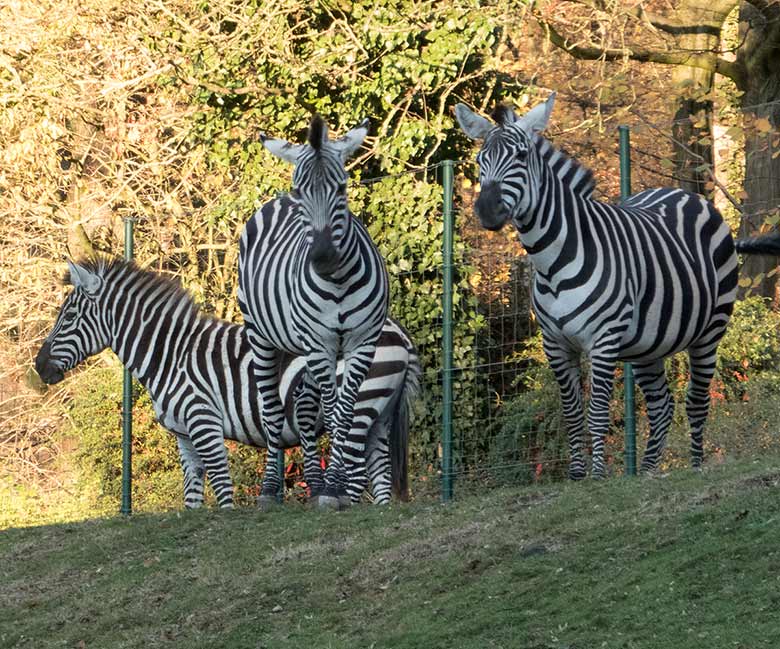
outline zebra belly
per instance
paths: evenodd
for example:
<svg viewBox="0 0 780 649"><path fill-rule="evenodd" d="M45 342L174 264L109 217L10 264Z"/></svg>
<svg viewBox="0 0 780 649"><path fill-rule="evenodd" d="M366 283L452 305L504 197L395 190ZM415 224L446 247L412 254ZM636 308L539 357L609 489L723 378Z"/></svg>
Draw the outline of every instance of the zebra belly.
<svg viewBox="0 0 780 649"><path fill-rule="evenodd" d="M620 304L582 310L576 317L572 317L570 304L577 302L550 295L534 295L534 307L545 337L556 342L562 347L583 352L589 355L606 341L612 340L616 331L626 326L616 357L623 361L656 360L686 350L706 333L710 337L715 313L714 296L701 291L694 297L688 298L696 305L688 304L682 309L683 298L679 299L680 307L673 309L671 314L665 313L658 303L653 302L645 309L626 300Z"/></svg>

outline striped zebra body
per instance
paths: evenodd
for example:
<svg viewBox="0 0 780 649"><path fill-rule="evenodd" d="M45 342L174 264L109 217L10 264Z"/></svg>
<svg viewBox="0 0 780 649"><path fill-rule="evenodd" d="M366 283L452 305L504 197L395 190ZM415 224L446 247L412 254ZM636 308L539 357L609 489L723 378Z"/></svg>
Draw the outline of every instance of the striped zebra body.
<svg viewBox="0 0 780 649"><path fill-rule="evenodd" d="M62 305L58 319L36 358L36 368L47 384L61 381L66 371L109 346L131 372L149 391L158 422L176 435L184 477L184 498L186 507L199 507L203 501L204 478L207 474L220 507L231 507L233 490L224 443L225 438L258 447L267 447L262 424L262 405L251 368L252 356L245 327L200 315L190 296L178 284L119 259L70 265L73 290ZM389 319L384 326L377 358L385 361L370 370L381 382L381 395L373 389L359 391L356 408L371 413L368 444L382 455L368 470L375 502L387 502L391 456L386 452L387 446L405 458L408 423L408 402L418 392L420 369L416 351L406 332L395 322ZM283 362L280 399L291 414L280 436L281 449L303 445L307 470L305 478L315 484L321 479L316 449L318 411L297 413L296 398L304 404L312 400L306 384L307 369L303 358L286 356ZM392 476L397 485L405 484L405 466L392 463ZM366 484L363 476L351 488L353 493ZM391 422L390 432L399 434L389 440L387 421Z"/></svg>
<svg viewBox="0 0 780 649"><path fill-rule="evenodd" d="M570 444L570 478L581 479L586 475L584 448L585 419L581 397L580 356L584 352L591 361L591 394L587 422L592 438L592 475L605 476L604 439L609 423L609 404L617 361L630 361L647 402L651 433L641 467L648 473L657 469L673 413L673 403L665 377L664 357L687 349L692 373L686 403L691 432L692 465L701 465L703 429L709 406L709 386L714 373L717 346L726 329L737 292L737 259L731 233L714 206L700 196L675 189L647 190L616 206L593 199L593 175L538 134L546 126L553 104L553 96L521 118L502 106L494 114L497 124L477 115L461 103L456 110L461 128L473 139L485 140L478 154L481 190L474 209L483 227L498 230L511 219L534 266L533 302L543 336L545 352L559 384ZM757 251L756 247L738 243L746 253Z"/></svg>
<svg viewBox="0 0 780 649"><path fill-rule="evenodd" d="M359 146L368 131L364 123L339 140L329 141L324 123L316 116L312 121L307 145L292 145L282 140L264 140L265 147L295 165L292 191L265 204L246 225L240 240L239 269L239 303L247 326L257 384L263 398L269 462L275 457L284 416L283 404L278 399L278 368L283 352L305 357L309 374L319 393L326 428L331 432L331 459L326 472L320 504L332 507L344 502L348 482L364 473L367 419L354 413L355 399L372 361L388 307L388 280L384 263L364 226L347 211L345 159ZM270 500L279 487L274 471L265 471L260 503ZM339 385L336 378L337 358L344 360L344 379Z"/></svg>

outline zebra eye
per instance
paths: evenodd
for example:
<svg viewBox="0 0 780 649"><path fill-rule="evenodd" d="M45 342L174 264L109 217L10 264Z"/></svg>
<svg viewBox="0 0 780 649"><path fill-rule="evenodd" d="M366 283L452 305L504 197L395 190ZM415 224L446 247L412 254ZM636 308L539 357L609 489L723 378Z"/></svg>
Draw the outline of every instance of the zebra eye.
<svg viewBox="0 0 780 649"><path fill-rule="evenodd" d="M293 199L297 200L301 198L300 192L297 187L293 187L289 194Z"/></svg>
<svg viewBox="0 0 780 649"><path fill-rule="evenodd" d="M75 320L76 316L76 312L74 311L68 311L64 314L63 319L63 323L69 323Z"/></svg>
<svg viewBox="0 0 780 649"><path fill-rule="evenodd" d="M339 184L338 189L340 195L346 195L347 191L347 187L346 183L343 183Z"/></svg>
<svg viewBox="0 0 780 649"><path fill-rule="evenodd" d="M520 160L526 160L527 158L528 151L524 149L518 149L516 152L516 157Z"/></svg>

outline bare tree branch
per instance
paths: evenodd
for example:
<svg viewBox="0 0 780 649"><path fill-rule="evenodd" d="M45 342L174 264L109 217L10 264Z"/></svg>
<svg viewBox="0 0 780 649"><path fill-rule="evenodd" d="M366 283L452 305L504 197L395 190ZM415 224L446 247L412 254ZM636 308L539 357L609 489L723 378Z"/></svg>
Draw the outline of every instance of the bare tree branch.
<svg viewBox="0 0 780 649"><path fill-rule="evenodd" d="M669 65L683 65L717 73L733 80L739 89L744 87L744 80L740 67L734 62L721 58L710 52L694 52L675 50L659 50L641 47L613 48L603 48L596 44L590 43L584 45L577 43L572 43L539 14L534 11L534 16L553 44L569 53L573 57L585 60L601 60L616 61L628 59L640 62L648 62Z"/></svg>

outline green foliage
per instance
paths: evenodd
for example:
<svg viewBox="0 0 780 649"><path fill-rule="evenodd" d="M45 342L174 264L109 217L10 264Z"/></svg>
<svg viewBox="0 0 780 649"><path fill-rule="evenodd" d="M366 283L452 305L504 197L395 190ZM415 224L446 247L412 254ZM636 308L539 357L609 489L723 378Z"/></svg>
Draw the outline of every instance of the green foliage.
<svg viewBox="0 0 780 649"><path fill-rule="evenodd" d="M241 20L227 19L226 6L219 2L195 7L181 6L168 27L146 38L164 57L183 62L160 82L179 88L194 112L187 146L204 151L213 182L233 185L217 199L205 219L220 232L238 231L256 206L290 186L290 169L265 151L259 142L258 131L302 142L312 112L320 113L338 135L367 116L372 124L366 151L351 169L353 179L381 179L350 188L350 208L364 220L386 259L391 279L391 313L406 326L420 350L425 374L425 406L420 409L412 438L414 463L419 466L435 465L441 408L438 368L441 331L441 202L441 188L434 165L444 157L471 158L471 145L456 128L451 110L456 100L485 106L513 83L503 84L493 66L493 52L503 27L498 12L464 0L451 3L368 1L310 3L302 21L300 4L257 1L239 3ZM458 242L454 258L458 276L454 301L455 341L454 361L457 367L475 367L474 336L483 324L467 282L464 246ZM476 418L473 369L457 376L455 389L464 408L460 414L471 422ZM203 280L187 272L189 282L199 286ZM202 27L182 31L180 22Z"/></svg>
<svg viewBox="0 0 780 649"><path fill-rule="evenodd" d="M763 455L769 452L777 452L780 446L780 372L776 369L751 376L742 386L741 398L728 400L717 399L713 402L705 433L705 442L709 448L710 455L734 457L738 456L749 457L758 454Z"/></svg>
<svg viewBox="0 0 780 649"><path fill-rule="evenodd" d="M523 390L506 403L502 403L494 415L495 423L488 430L489 441L488 462L491 477L499 484L528 484L541 477L560 477L564 475L568 456L567 438L560 405L559 388L542 350L542 334L538 333L526 341L517 359L528 361L528 366L520 377Z"/></svg>
<svg viewBox="0 0 780 649"><path fill-rule="evenodd" d="M723 382L729 397L741 394L744 388L743 383L752 377L767 370L776 370L780 365L780 313L772 309L768 299L757 296L752 296L735 303L734 311L727 331L718 348L720 377Z"/></svg>
<svg viewBox="0 0 780 649"><path fill-rule="evenodd" d="M72 379L76 384L73 399L69 406L72 429L68 434L76 441L75 461L78 472L77 488L91 498L94 511L102 513L117 512L121 501L122 485L122 426L121 421L122 375L118 368L102 368L92 367ZM139 512L181 507L183 501L182 478L175 438L155 422L150 399L146 391L136 385L134 396L132 462L133 509Z"/></svg>
<svg viewBox="0 0 780 649"><path fill-rule="evenodd" d="M441 388L438 381L442 330L442 241L443 223L441 215L442 191L435 177L402 175L382 179L378 182L356 187L354 206L363 205L361 213L386 262L391 281L391 314L400 320L409 331L420 353L425 385L425 408L420 408L415 419L411 450L415 466L426 466L434 462L441 422ZM453 299L454 344L453 361L455 367L473 367L475 354L474 343L475 334L484 324L484 319L478 314L476 302L467 283L470 268L466 262L464 245L457 240L454 248L455 292ZM454 383L454 391L465 407L459 409L459 416L472 421L476 413L473 406L476 374L472 369L459 374Z"/></svg>

